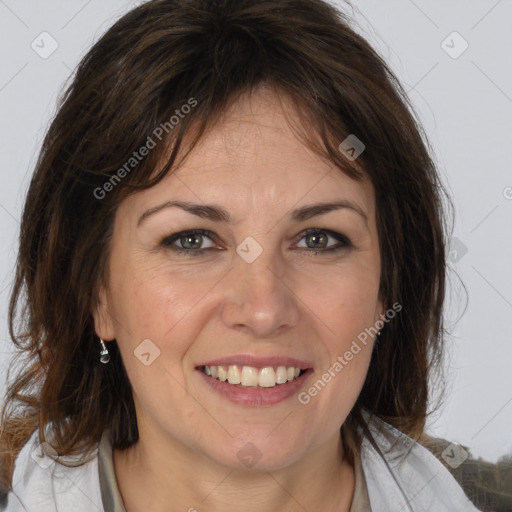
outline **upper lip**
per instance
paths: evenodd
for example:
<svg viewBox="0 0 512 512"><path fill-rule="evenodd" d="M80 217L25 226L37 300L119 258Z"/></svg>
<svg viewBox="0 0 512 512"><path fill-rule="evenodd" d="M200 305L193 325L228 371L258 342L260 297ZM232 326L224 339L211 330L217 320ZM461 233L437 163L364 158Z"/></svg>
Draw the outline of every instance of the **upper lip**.
<svg viewBox="0 0 512 512"><path fill-rule="evenodd" d="M233 355L207 361L198 366L229 366L233 365L242 366L248 366L261 368L266 367L276 367L278 366L293 367L304 369L308 369L312 367L312 365L305 361L285 356L271 356L259 357L241 354L243 355Z"/></svg>

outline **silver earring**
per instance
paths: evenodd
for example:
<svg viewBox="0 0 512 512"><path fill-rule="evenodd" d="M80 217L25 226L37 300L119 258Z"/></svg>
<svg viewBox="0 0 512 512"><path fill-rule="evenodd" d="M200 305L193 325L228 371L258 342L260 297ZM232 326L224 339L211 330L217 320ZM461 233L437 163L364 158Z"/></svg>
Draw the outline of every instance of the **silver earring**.
<svg viewBox="0 0 512 512"><path fill-rule="evenodd" d="M100 353L100 359L101 363L106 364L110 361L110 355L108 350L103 340L101 338L99 339L102 349Z"/></svg>

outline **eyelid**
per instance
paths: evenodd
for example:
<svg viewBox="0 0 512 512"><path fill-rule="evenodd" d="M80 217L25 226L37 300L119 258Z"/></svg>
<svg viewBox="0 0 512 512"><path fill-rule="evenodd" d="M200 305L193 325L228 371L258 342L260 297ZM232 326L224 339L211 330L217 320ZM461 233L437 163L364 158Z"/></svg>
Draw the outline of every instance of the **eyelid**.
<svg viewBox="0 0 512 512"><path fill-rule="evenodd" d="M190 229L177 232L167 236L162 239L161 245L168 246L173 246L174 242L188 235L202 235L209 238L214 242L216 238L216 234L208 230L200 229ZM182 250L186 249L177 248ZM198 251L192 251L195 252L200 252Z"/></svg>
<svg viewBox="0 0 512 512"><path fill-rule="evenodd" d="M338 248L348 247L353 245L350 239L345 235L341 233L331 230L324 228L310 228L302 231L298 236L299 242L308 235L316 233L324 233L338 241L340 243L344 244ZM327 252L332 249L333 251L337 247L330 247L322 249L306 248L312 251L323 252Z"/></svg>
<svg viewBox="0 0 512 512"><path fill-rule="evenodd" d="M161 240L160 245L170 249L178 253L199 255L215 249L214 247L209 247L195 250L182 248L173 243L188 235L201 235L206 237L216 244L217 235L211 231L197 228L177 232L167 236ZM333 253L339 250L353 247L351 240L344 234L329 229L316 227L303 230L297 235L298 243L309 234L320 233L325 233L329 237L333 238L343 245L317 249L306 247L300 247L297 249L306 249L306 251L314 254L323 253Z"/></svg>

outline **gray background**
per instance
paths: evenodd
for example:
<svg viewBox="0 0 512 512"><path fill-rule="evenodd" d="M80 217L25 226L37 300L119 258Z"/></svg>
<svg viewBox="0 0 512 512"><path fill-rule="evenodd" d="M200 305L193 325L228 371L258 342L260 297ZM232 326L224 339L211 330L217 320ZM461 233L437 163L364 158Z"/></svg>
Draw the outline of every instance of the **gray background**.
<svg viewBox="0 0 512 512"><path fill-rule="evenodd" d="M451 284L447 312L452 333L446 363L448 390L442 409L430 418L429 427L431 433L470 446L472 453L492 461L512 450L512 342L509 322L512 317L512 113L512 0L451 1L361 0L349 4L336 2L357 20L357 30L369 39L395 71L407 90L434 148L440 171L454 201L456 216L451 255ZM0 0L0 153L0 222L1 234L0 261L0 398L5 394L5 374L13 349L7 330L7 302L12 281L21 208L43 135L55 110L55 102L71 72L90 46L119 16L138 3L118 0ZM457 272L468 290L469 302L465 311L465 295L453 272ZM53 44L59 47L48 56Z"/></svg>

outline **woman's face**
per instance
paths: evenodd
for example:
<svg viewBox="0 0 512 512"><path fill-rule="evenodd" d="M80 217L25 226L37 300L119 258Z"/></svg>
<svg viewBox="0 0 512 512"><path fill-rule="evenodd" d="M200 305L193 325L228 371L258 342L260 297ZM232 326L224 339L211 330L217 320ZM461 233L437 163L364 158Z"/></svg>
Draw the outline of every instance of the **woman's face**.
<svg viewBox="0 0 512 512"><path fill-rule="evenodd" d="M256 466L268 470L284 467L340 437L339 429L356 401L367 373L373 341L353 343L364 330L373 326L385 310L378 299L380 263L373 188L369 182L356 182L303 146L290 131L277 97L261 89L251 99L245 95L227 113L178 170L153 187L126 198L116 213L112 240L108 289L100 293L102 304L94 313L97 334L105 340L116 339L133 389L141 442L170 443L175 449L237 468ZM346 205L335 209L308 209L315 204L338 202ZM193 207L170 206L174 202L198 205ZM295 115L286 101L288 117ZM297 379L295 367L305 370ZM201 233L176 234L198 229ZM226 371L228 382L220 381Z"/></svg>

